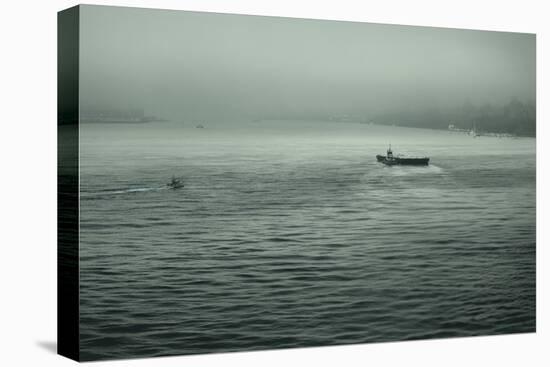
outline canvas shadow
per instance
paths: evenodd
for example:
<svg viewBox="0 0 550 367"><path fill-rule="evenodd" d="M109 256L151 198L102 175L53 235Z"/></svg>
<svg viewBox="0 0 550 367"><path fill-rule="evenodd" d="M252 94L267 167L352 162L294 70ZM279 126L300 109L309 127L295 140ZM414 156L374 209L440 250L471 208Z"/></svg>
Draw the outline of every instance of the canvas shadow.
<svg viewBox="0 0 550 367"><path fill-rule="evenodd" d="M36 344L47 351L52 353L57 354L57 342L55 341L37 341Z"/></svg>

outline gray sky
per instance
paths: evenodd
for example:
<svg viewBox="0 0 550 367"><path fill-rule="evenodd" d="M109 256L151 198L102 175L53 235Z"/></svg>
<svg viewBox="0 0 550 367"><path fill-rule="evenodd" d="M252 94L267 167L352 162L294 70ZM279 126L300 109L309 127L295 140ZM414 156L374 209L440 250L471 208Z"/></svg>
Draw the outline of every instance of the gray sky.
<svg viewBox="0 0 550 367"><path fill-rule="evenodd" d="M392 108L437 107L459 105L467 101L474 103L504 103L514 96L524 101L535 100L535 35L526 34L299 19L95 6L81 6L81 102L82 106L143 107L146 113L177 120L297 117L313 118L338 114L367 115Z"/></svg>

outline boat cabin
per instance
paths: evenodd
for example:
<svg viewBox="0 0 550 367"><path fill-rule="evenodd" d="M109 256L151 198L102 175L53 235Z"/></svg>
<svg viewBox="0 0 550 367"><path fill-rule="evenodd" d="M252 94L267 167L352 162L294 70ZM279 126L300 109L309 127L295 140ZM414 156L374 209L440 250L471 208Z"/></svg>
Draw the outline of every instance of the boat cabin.
<svg viewBox="0 0 550 367"><path fill-rule="evenodd" d="M393 153L391 149L391 143L387 151L387 159L389 160L393 159Z"/></svg>

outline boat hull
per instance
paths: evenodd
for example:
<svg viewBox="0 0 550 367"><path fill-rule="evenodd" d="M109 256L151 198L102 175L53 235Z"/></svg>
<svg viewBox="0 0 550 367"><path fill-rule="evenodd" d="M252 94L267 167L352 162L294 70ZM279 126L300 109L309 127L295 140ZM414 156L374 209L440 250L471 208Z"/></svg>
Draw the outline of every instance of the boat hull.
<svg viewBox="0 0 550 367"><path fill-rule="evenodd" d="M377 161L383 163L387 165L407 165L424 166L429 164L429 157L417 157L413 158L401 157L395 157L388 159L386 156L376 155Z"/></svg>

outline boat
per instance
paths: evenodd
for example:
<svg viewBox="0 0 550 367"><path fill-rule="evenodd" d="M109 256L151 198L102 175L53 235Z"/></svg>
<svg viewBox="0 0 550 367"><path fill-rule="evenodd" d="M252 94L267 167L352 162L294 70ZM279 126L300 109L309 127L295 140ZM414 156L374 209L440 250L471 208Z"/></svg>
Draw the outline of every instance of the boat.
<svg viewBox="0 0 550 367"><path fill-rule="evenodd" d="M172 176L171 180L167 184L168 187L172 189L177 189L185 187L181 178L177 178L174 176Z"/></svg>
<svg viewBox="0 0 550 367"><path fill-rule="evenodd" d="M376 155L377 161L390 166L397 165L429 165L429 157L408 157L397 155L399 156L394 156L390 145L385 156L383 155Z"/></svg>

